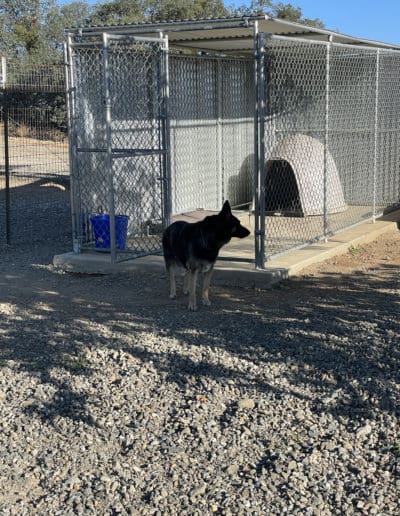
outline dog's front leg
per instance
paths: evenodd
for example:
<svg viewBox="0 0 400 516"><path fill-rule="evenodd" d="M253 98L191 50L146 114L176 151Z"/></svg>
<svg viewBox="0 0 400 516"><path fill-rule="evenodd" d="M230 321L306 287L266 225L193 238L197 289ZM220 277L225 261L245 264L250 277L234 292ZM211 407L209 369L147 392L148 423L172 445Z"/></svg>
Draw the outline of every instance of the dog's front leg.
<svg viewBox="0 0 400 516"><path fill-rule="evenodd" d="M183 286L183 291L184 295L187 295L189 292L189 273L187 273L184 275Z"/></svg>
<svg viewBox="0 0 400 516"><path fill-rule="evenodd" d="M189 303L188 308L192 311L196 311L197 309L196 294L196 290L198 271L197 269L193 270L190 270L188 274L189 276Z"/></svg>
<svg viewBox="0 0 400 516"><path fill-rule="evenodd" d="M169 269L170 289L170 299L175 299L176 297L176 283L175 272L175 268L174 266L170 266Z"/></svg>
<svg viewBox="0 0 400 516"><path fill-rule="evenodd" d="M208 306L212 305L209 299L209 289L213 270L212 266L208 271L204 273L202 291L202 303L207 306Z"/></svg>

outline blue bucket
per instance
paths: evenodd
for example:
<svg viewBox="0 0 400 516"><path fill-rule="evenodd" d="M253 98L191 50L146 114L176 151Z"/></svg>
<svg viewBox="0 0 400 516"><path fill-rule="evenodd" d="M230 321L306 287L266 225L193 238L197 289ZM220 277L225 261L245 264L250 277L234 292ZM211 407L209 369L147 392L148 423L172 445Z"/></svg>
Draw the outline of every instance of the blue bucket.
<svg viewBox="0 0 400 516"><path fill-rule="evenodd" d="M110 248L110 216L107 214L103 214L94 216L90 218L93 228L95 243L96 248ZM126 246L127 232L128 221L129 217L125 215L115 215L115 222L116 244L117 249L123 250Z"/></svg>

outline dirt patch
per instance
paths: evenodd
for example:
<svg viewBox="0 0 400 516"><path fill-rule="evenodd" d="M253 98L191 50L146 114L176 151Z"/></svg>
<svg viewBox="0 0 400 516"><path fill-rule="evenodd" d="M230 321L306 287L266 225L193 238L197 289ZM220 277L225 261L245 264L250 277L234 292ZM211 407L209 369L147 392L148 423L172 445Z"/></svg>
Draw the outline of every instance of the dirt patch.
<svg viewBox="0 0 400 516"><path fill-rule="evenodd" d="M400 266L400 231L394 230L380 236L375 240L367 244L358 245L350 247L347 253L333 257L325 261L308 267L303 270L301 276L315 276L327 273L348 274L357 271L367 271L379 267L380 271L386 267Z"/></svg>

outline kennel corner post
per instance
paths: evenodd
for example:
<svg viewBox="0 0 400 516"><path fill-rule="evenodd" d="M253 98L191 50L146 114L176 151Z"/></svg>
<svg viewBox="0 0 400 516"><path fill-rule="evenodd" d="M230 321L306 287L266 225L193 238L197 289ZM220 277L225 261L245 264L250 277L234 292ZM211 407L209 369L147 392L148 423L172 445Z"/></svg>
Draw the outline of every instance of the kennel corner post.
<svg viewBox="0 0 400 516"><path fill-rule="evenodd" d="M326 243L328 240L329 225L328 214L327 200L328 192L328 160L329 138L329 120L330 98L330 60L332 40L332 35L329 35L326 47L325 92L325 111L324 134L324 153L323 160L324 158L323 185L323 238Z"/></svg>
<svg viewBox="0 0 400 516"><path fill-rule="evenodd" d="M169 43L168 36L160 31L159 37L162 42L161 50L162 62L162 86L161 90L162 100L162 112L161 116L162 124L162 138L163 160L163 192L164 212L163 221L165 229L172 223L172 192L171 153L170 118L169 110L170 100L170 90L169 85L170 81L169 70Z"/></svg>
<svg viewBox="0 0 400 516"><path fill-rule="evenodd" d="M258 25L255 21L254 28L254 124L254 223L255 257L255 264L257 269L264 269L265 261L265 92L265 34L258 31Z"/></svg>
<svg viewBox="0 0 400 516"><path fill-rule="evenodd" d="M114 184L113 158L112 151L112 125L111 102L111 85L109 55L109 45L110 37L108 33L103 33L103 78L104 82L105 124L106 146L106 165L108 172L108 193L109 213L110 235L110 249L111 263L113 264L117 263L116 242L115 213Z"/></svg>
<svg viewBox="0 0 400 516"><path fill-rule="evenodd" d="M216 149L217 151L216 162L217 171L216 178L217 206L224 204L225 188L223 164L223 139L222 132L223 134L222 116L223 95L222 78L222 62L219 58L216 63L217 70L216 71L216 93L217 97L216 110L216 139L217 145Z"/></svg>
<svg viewBox="0 0 400 516"><path fill-rule="evenodd" d="M255 225L254 229L255 237L255 265L257 269L264 269L265 263L265 139L265 72L264 68L265 64L265 34L258 31L258 23L255 21L254 28L254 211Z"/></svg>
<svg viewBox="0 0 400 516"><path fill-rule="evenodd" d="M64 57L65 79L65 87L67 114L68 141L69 155L70 181L70 202L71 208L72 234L73 252L78 254L81 251L80 246L80 240L77 229L78 229L75 193L75 181L76 159L76 143L75 120L74 82L73 73L72 35L68 32L66 44L64 42Z"/></svg>
<svg viewBox="0 0 400 516"><path fill-rule="evenodd" d="M375 83L375 95L374 118L374 151L373 174L373 188L372 211L372 223L376 223L376 213L377 215L376 205L377 176L378 143L378 126L379 104L379 89L380 55L380 49L378 48L376 52L376 60Z"/></svg>

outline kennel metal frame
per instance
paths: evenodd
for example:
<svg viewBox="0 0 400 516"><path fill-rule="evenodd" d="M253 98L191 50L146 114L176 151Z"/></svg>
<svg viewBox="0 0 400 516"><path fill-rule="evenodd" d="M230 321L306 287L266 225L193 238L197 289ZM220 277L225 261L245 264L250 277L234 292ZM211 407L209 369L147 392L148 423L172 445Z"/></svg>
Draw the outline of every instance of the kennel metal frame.
<svg viewBox="0 0 400 516"><path fill-rule="evenodd" d="M400 55L398 46L355 38L322 29L316 29L264 16L151 24L147 23L127 26L85 27L69 31L66 49L66 66L68 79L67 94L70 114L71 162L71 175L74 184L79 174L77 156L82 150L77 146L76 101L76 85L74 81L74 49L98 45L102 37L103 64L107 64L107 41L115 39L158 42L163 48L165 58L162 91L162 143L160 167L163 185L162 195L163 207L161 226L165 227L170 222L172 213L172 189L171 164L172 156L171 135L177 128L171 128L170 99L169 95L170 83L168 58L171 46L182 53L181 59L204 59L214 59L219 63L214 79L218 105L215 112L216 138L219 146L216 150L216 173L218 179L222 166L222 137L223 117L221 111L221 63L233 57L253 61L253 140L254 144L253 171L253 197L248 203L253 202L254 224L254 255L247 260L255 263L256 268L263 268L265 260L320 239L326 239L335 232L365 220L365 216L359 220L338 221L333 229L330 225L330 216L327 211L327 198L333 192L328 175L328 153L339 129L332 128L330 118L331 90L331 54L341 47L375 56L376 67L374 72L375 102L373 109L374 128L373 157L373 196L368 217L374 221L380 212L377 205L377 179L379 140L379 87L380 55L394 53ZM324 144L323 199L324 212L320 221L308 229L310 234L299 243L290 241L287 247L266 250L268 227L266 232L266 159L271 151L270 141L277 137L280 120L271 110L271 93L278 84L283 90L289 86L279 81L279 77L265 76L269 71L270 50L274 47L279 55L279 45L296 47L303 45L306 61L314 58L308 49L315 48L324 59L323 69L324 83L312 102L321 103L318 121L321 125L317 135ZM109 80L105 77L104 81L107 148L99 150L107 155L109 175L109 200L111 243L111 262L158 251L154 249L131 253L121 253L115 247L113 194L115 186L112 170L113 157L117 151L111 145L112 109L109 88ZM72 195L74 239L74 251L79 252L87 247L81 237L81 223L76 205L76 193L79 189L79 184L72 187ZM290 134L299 130L298 120L287 119L283 132ZM223 195L223 184L217 183L216 188L216 197ZM304 80L305 85L300 85L306 98L308 86ZM130 155L138 149L123 149ZM100 149L85 149L92 153ZM397 135L400 127L392 129ZM287 229L293 227L287 222ZM311 91L310 98L316 92Z"/></svg>

